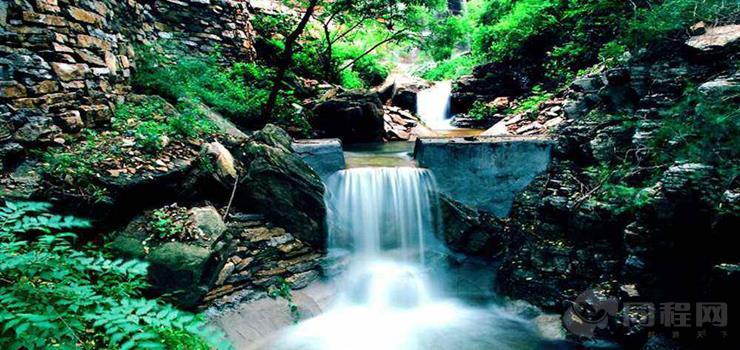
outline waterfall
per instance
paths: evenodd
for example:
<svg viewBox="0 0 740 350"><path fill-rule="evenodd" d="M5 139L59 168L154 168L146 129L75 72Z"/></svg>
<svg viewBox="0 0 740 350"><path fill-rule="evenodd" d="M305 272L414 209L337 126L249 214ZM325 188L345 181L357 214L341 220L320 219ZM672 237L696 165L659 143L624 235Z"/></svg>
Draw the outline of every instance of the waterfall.
<svg viewBox="0 0 740 350"><path fill-rule="evenodd" d="M430 350L434 349L481 350L485 349L518 350L542 349L540 339L530 323L497 306L478 308L465 305L444 293L444 284L458 285L460 281L444 262L445 252L437 238L440 226L434 178L429 170L407 167L393 168L354 168L337 172L327 179L326 201L330 251L348 252L352 262L336 284L338 295L334 304L327 311L292 328L270 345L267 349L304 350Z"/></svg>
<svg viewBox="0 0 740 350"><path fill-rule="evenodd" d="M425 125L430 128L436 130L445 130L454 128L451 124L450 98L452 90L452 84L449 80L436 83L431 88L420 91L417 95L417 113L421 118Z"/></svg>
<svg viewBox="0 0 740 350"><path fill-rule="evenodd" d="M436 243L440 224L437 207L436 184L430 170L407 167L398 168L358 168L337 172L327 180L327 190L326 203L329 210L327 221L330 248L339 248L350 249L358 256L368 259L378 257L389 251L395 251L408 261L416 258L422 263L426 244Z"/></svg>
<svg viewBox="0 0 740 350"><path fill-rule="evenodd" d="M430 302L430 289L423 271L424 256L427 251L442 249L437 239L439 225L436 186L432 173L425 169L406 167L392 168L356 168L337 172L328 179L326 200L329 211L327 219L330 250L349 249L355 262L344 280L348 287L344 296L348 302L369 305L378 310L396 307L409 307Z"/></svg>

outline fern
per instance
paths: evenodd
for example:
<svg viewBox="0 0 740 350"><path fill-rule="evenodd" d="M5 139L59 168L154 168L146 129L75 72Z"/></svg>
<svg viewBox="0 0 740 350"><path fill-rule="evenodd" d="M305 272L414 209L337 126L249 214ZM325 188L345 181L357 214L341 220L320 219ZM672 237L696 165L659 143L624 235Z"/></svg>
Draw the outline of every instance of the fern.
<svg viewBox="0 0 740 350"><path fill-rule="evenodd" d="M22 203L7 202L0 210L0 349L44 349L48 348L73 349L97 349L102 348L125 349L167 349L173 344L197 344L199 348L230 348L219 333L210 330L203 319L158 301L143 298L141 292L146 286L147 263L137 261L112 260L96 250L76 248L73 243L77 235L65 231L91 227L87 220L49 214L49 204L28 202Z"/></svg>

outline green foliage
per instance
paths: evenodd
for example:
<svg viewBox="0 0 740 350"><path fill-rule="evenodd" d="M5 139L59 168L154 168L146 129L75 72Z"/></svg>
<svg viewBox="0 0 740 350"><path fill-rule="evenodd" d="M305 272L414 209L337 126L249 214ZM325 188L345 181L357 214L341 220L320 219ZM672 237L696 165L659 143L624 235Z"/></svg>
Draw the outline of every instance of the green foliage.
<svg viewBox="0 0 740 350"><path fill-rule="evenodd" d="M476 35L474 42L474 49L481 53L489 60L498 61L515 58L525 44L530 40L542 34L557 23L555 12L558 7L558 2L547 0L522 0L517 2L501 1L494 1L511 7L507 13L501 13L499 8L495 10L496 14L484 14L482 18L492 22L482 22L483 27Z"/></svg>
<svg viewBox="0 0 740 350"><path fill-rule="evenodd" d="M101 165L112 159L128 159L127 149L124 145L124 137L133 138L135 142L134 146L142 152L140 156L144 159L155 158L163 148L165 141L192 139L197 138L206 139L216 131L215 125L204 114L196 102L190 99L181 99L176 108L173 108L162 99L155 97L145 97L137 100L119 104L116 108L111 130L100 132L88 129L82 133L82 138L71 142L69 146L49 149L42 154L43 165L41 169L42 173L54 181L63 182L75 188L83 198L99 203L110 200L107 191L99 182L100 175L104 170Z"/></svg>
<svg viewBox="0 0 740 350"><path fill-rule="evenodd" d="M301 315L300 311L296 303L294 302L292 294L292 288L290 284L285 279L280 278L278 282L269 289L268 295L274 299L279 298L283 299L287 302L289 311L293 318L293 322L296 323L300 322Z"/></svg>
<svg viewBox="0 0 740 350"><path fill-rule="evenodd" d="M530 96L519 101L517 106L510 110L510 113L514 114L523 113L527 113L532 112L537 110L540 104L552 98L555 95L552 93L543 91L542 87L538 85L533 88Z"/></svg>
<svg viewBox="0 0 740 350"><path fill-rule="evenodd" d="M740 3L735 1L715 0L665 0L660 3L652 6L638 9L629 23L621 40L630 47L634 49L638 48L665 37L673 36L686 37L686 28L701 20L711 23L731 22L736 20L740 14Z"/></svg>
<svg viewBox="0 0 740 350"><path fill-rule="evenodd" d="M110 200L108 191L97 182L97 165L103 162L108 156L121 154L121 148L112 148L105 151L99 147L99 141L106 137L91 130L85 130L83 134L84 140L68 148L52 148L41 154L42 162L41 173L58 181L65 181L76 189L84 199L88 199L95 203L102 203Z"/></svg>
<svg viewBox="0 0 740 350"><path fill-rule="evenodd" d="M0 209L0 334L0 346L4 349L94 349L109 348L132 349L167 349L167 344L198 344L224 348L229 347L218 334L208 329L201 318L178 310L171 306L141 297L141 291L146 285L147 264L139 261L111 260L97 250L88 248L78 249L72 243L77 236L65 231L90 227L86 220L48 214L49 205L42 203L17 203L7 202Z"/></svg>
<svg viewBox="0 0 740 350"><path fill-rule="evenodd" d="M580 0L568 1L546 0L476 0L469 2L468 11L461 16L452 16L433 12L418 16L418 20L429 33L421 41L421 46L425 53L438 64L422 72L423 76L436 80L459 77L458 72L470 71L464 63L473 62L514 63L523 62L541 66L545 78L539 82L549 86L558 86L572 79L581 72L598 63L608 66L622 63L641 48L651 43L667 39L684 40L688 26L701 20L711 23L733 23L740 15L740 3L722 0L665 0L653 2L630 2L618 0ZM470 43L470 61L450 61L449 57L458 49L463 50Z"/></svg>
<svg viewBox="0 0 740 350"><path fill-rule="evenodd" d="M608 163L603 163L584 169L584 173L589 177L594 186L594 190L593 197L588 198L591 202L611 210L617 214L632 213L649 204L651 200L649 186L653 185L656 181L654 177L649 177L638 184L629 184L625 182L625 178L632 176L636 168L625 162L616 166Z"/></svg>
<svg viewBox="0 0 740 350"><path fill-rule="evenodd" d="M167 239L175 237L179 235L183 230L183 225L175 220L164 210L159 209L152 212L152 219L150 223L150 226L159 239Z"/></svg>
<svg viewBox="0 0 740 350"><path fill-rule="evenodd" d="M663 119L652 141L651 148L661 150L660 152L655 152L653 161L657 164L668 164L675 161L692 162L698 162L715 166L726 181L731 182L740 175L740 167L737 162L740 157L740 111L736 108L740 100L740 90L737 89L723 96L711 96L704 95L697 91L695 87L689 86L680 101L671 108L662 112Z"/></svg>
<svg viewBox="0 0 740 350"><path fill-rule="evenodd" d="M140 55L138 61L139 67L133 79L133 84L135 88L146 93L160 95L171 101L189 100L201 101L223 115L242 125L249 126L259 119L263 106L269 95L274 73L271 68L253 63L237 63L230 65L224 63L218 52L209 57L199 57L185 54L163 42L139 48ZM297 115L292 105L297 102L292 96L292 91L287 90L280 95L277 102L276 124L291 125Z"/></svg>
<svg viewBox="0 0 740 350"><path fill-rule="evenodd" d="M434 81L453 80L465 75L471 74L474 68L479 62L473 57L469 55L463 55L433 64L431 68L422 71L421 77L425 79Z"/></svg>
<svg viewBox="0 0 740 350"><path fill-rule="evenodd" d="M484 120L491 117L499 111L496 108L484 102L480 101L475 101L472 106L470 110L467 114L468 116L477 120Z"/></svg>

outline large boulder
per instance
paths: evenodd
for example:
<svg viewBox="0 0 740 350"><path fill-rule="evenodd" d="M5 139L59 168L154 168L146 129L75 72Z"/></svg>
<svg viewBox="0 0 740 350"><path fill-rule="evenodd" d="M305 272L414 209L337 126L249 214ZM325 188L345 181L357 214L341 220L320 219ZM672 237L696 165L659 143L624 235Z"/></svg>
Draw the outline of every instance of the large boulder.
<svg viewBox="0 0 740 350"><path fill-rule="evenodd" d="M705 29L703 34L694 36L687 40L686 45L701 52L716 52L727 51L739 45L740 43L740 24L729 25L709 28Z"/></svg>
<svg viewBox="0 0 740 350"><path fill-rule="evenodd" d="M420 91L430 88L431 84L428 82L417 78L415 79L398 79L395 83L395 90L391 100L392 105L409 111L413 113L417 113L417 96Z"/></svg>
<svg viewBox="0 0 740 350"><path fill-rule="evenodd" d="M314 128L320 133L322 137L339 138L346 142L365 142L382 141L384 130L383 107L377 93L361 91L351 91L342 93L317 105L313 110L314 117L310 120Z"/></svg>
<svg viewBox="0 0 740 350"><path fill-rule="evenodd" d="M237 199L239 204L262 211L270 220L292 232L296 237L320 249L327 245L323 227L326 211L323 199L324 187L319 175L296 154L292 152L290 139L282 129L269 124L255 135L254 139L239 150L236 155L244 164L248 164L237 188Z"/></svg>
<svg viewBox="0 0 740 350"><path fill-rule="evenodd" d="M116 234L109 246L116 255L128 259L139 259L149 262L149 276L152 292L157 295L166 295L179 305L186 308L194 308L199 305L203 297L213 285L227 257L227 247L225 233L226 227L217 210L209 206L204 207L186 208L170 205L144 214L134 219L123 231Z"/></svg>

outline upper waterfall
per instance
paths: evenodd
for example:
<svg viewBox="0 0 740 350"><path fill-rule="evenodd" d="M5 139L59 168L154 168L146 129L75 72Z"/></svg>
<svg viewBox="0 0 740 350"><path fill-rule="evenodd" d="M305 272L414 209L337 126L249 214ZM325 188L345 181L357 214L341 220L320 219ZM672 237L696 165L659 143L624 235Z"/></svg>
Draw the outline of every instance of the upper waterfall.
<svg viewBox="0 0 740 350"><path fill-rule="evenodd" d="M452 81L443 81L437 83L430 88L420 91L417 95L417 113L425 124L431 129L440 130L450 129L454 128L451 124L451 105Z"/></svg>

